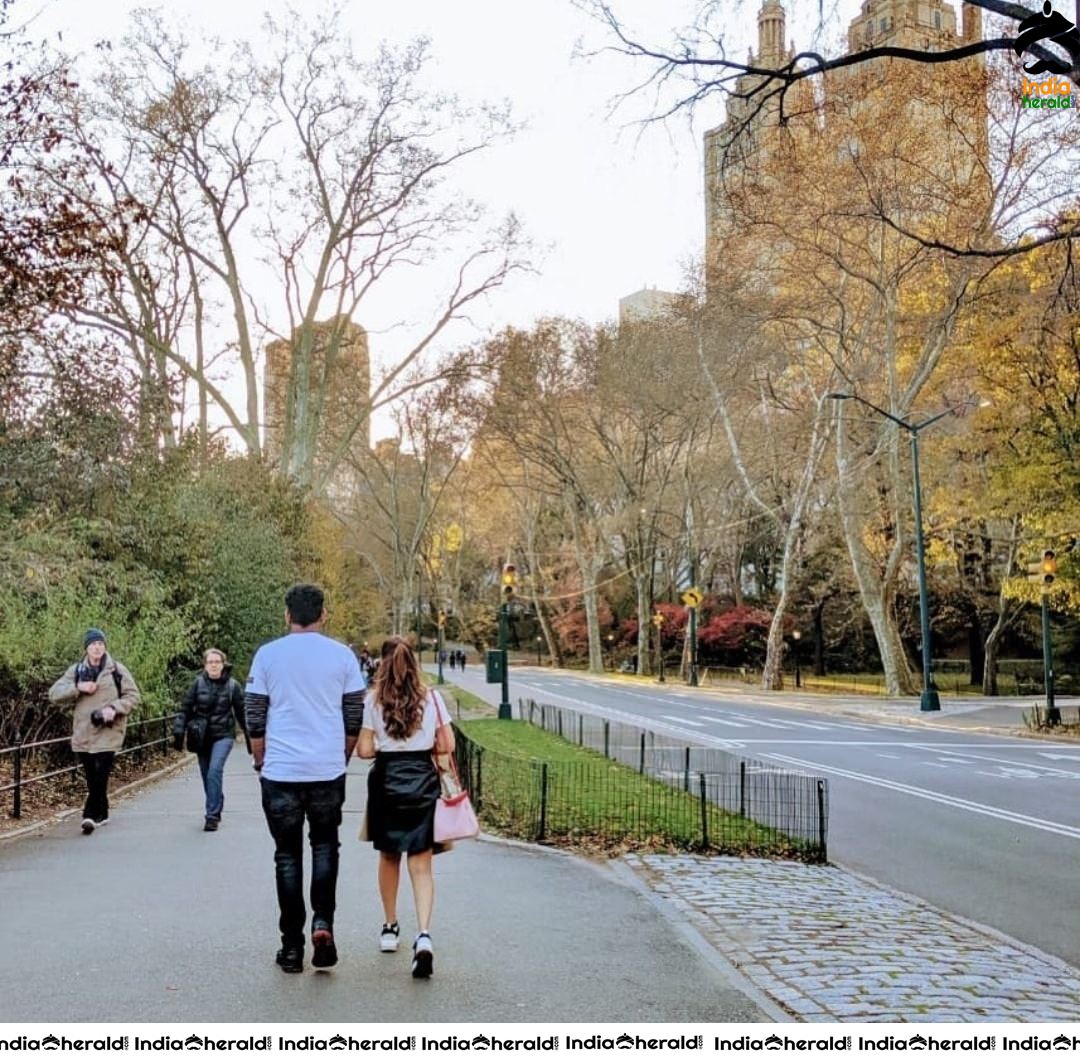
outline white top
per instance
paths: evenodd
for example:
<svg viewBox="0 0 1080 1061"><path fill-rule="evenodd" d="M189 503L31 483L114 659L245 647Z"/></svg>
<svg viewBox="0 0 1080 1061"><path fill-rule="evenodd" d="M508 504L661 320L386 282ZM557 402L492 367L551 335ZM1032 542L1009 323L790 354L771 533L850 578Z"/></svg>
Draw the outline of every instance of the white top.
<svg viewBox="0 0 1080 1061"><path fill-rule="evenodd" d="M434 747L436 730L439 726L449 724L449 718L442 698L433 690L428 690L423 713L421 724L411 736L404 740L391 738L386 733L381 707L374 699L374 693L370 693L365 702L363 728L375 732L376 751L421 751L430 750Z"/></svg>
<svg viewBox="0 0 1080 1061"><path fill-rule="evenodd" d="M342 701L345 694L362 691L367 687L354 653L345 645L318 632L291 633L260 647L253 659L246 690L269 698L266 728L266 752L261 776L274 781L320 781L338 779L345 771L345 728Z"/></svg>

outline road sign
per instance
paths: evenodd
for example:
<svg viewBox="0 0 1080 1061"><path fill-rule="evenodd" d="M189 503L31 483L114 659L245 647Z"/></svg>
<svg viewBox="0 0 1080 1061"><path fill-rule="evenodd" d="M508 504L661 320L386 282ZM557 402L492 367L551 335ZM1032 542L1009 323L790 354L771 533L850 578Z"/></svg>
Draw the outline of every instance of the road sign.
<svg viewBox="0 0 1080 1061"><path fill-rule="evenodd" d="M691 587L683 592L680 599L684 605L690 608L695 609L699 607L703 600L703 593L698 587Z"/></svg>

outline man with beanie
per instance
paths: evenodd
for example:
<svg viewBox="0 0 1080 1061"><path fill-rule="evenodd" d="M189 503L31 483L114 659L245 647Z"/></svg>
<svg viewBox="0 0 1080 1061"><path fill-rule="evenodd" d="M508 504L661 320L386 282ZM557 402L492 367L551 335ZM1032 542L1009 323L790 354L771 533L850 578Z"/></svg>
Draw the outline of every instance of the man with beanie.
<svg viewBox="0 0 1080 1061"><path fill-rule="evenodd" d="M85 658L71 666L49 691L49 698L54 704L74 704L72 748L78 757L86 777L87 795L81 826L82 832L88 835L109 822L108 783L115 755L123 744L127 718L140 699L139 689L127 669L107 654L104 632L97 628L90 628L84 636Z"/></svg>

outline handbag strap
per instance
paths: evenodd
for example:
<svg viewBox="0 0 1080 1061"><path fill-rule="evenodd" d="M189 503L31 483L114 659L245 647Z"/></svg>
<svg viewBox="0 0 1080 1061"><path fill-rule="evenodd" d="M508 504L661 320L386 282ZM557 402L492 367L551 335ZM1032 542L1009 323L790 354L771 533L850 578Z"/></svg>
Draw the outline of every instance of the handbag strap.
<svg viewBox="0 0 1080 1061"><path fill-rule="evenodd" d="M437 753L432 749L432 759L439 774L449 773L455 780L459 787L463 789L458 772L454 753ZM435 706L437 726L451 724L445 712L445 705L440 695L433 689L429 691ZM449 762L449 769L444 769L439 760L439 754L445 755Z"/></svg>

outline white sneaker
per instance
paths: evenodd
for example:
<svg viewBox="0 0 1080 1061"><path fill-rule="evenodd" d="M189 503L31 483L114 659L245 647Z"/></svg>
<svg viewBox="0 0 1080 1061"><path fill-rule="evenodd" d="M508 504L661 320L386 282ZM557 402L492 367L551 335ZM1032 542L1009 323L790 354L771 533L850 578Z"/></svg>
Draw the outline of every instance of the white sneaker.
<svg viewBox="0 0 1080 1061"><path fill-rule="evenodd" d="M103 819L95 821L95 826L99 828L107 825L111 819L107 816Z"/></svg>
<svg viewBox="0 0 1080 1061"><path fill-rule="evenodd" d="M412 974L413 978L427 978L431 976L433 971L433 953L430 935L425 932L417 936L413 946Z"/></svg>
<svg viewBox="0 0 1080 1061"><path fill-rule="evenodd" d="M399 926L397 922L390 924L384 923L381 932L379 942L381 952L386 953L392 953L397 951L399 947Z"/></svg>
<svg viewBox="0 0 1080 1061"><path fill-rule="evenodd" d="M96 824L92 818L86 817L81 821L81 829L84 835L88 835L92 834L96 828Z"/></svg>

